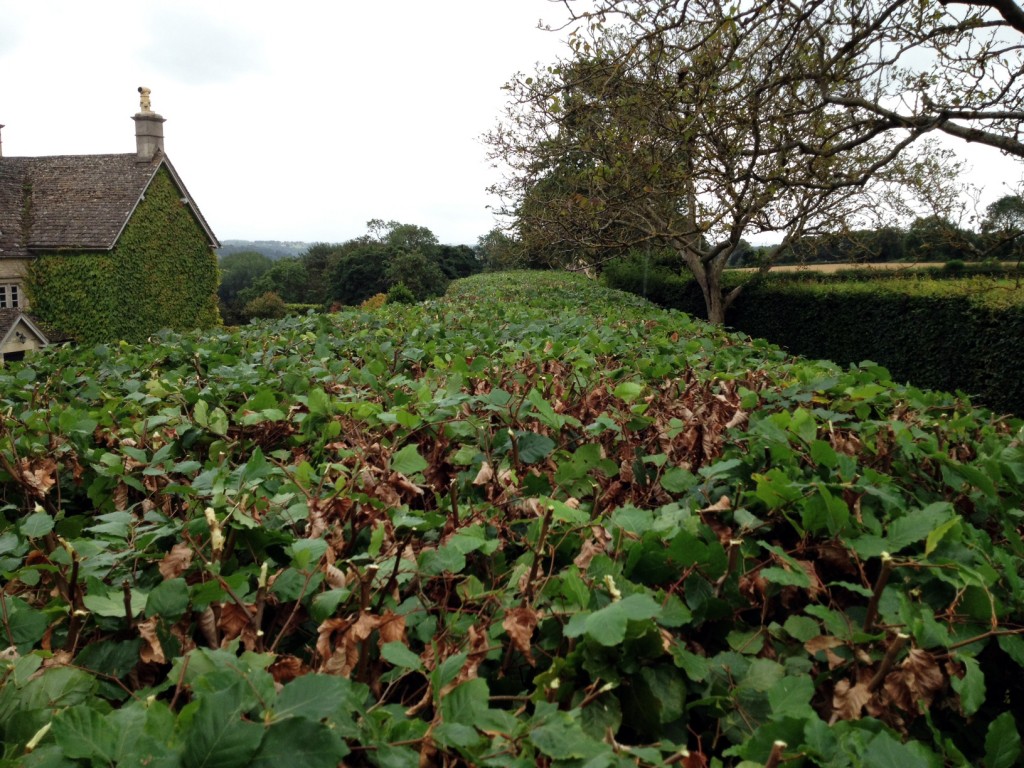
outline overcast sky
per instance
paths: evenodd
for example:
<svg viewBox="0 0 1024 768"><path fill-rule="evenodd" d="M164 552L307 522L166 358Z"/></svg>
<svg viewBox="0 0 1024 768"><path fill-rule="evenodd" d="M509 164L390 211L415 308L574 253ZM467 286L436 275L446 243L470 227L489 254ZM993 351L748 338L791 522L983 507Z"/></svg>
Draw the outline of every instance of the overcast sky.
<svg viewBox="0 0 1024 768"><path fill-rule="evenodd" d="M179 0L168 2L105 0L101 2L0 0L0 122L5 156L132 152L135 144L132 115L139 110L138 85L150 87L153 110L164 116L165 150L220 239L268 239L340 242L366 233L366 221L377 217L430 227L443 243L472 243L494 225L485 188L497 179L479 137L496 124L506 94L500 88L515 73L552 60L562 50L564 34L538 30L538 19L561 26L565 11L547 0L437 0L339 1Z"/></svg>
<svg viewBox="0 0 1024 768"><path fill-rule="evenodd" d="M563 51L565 34L538 30L538 19L558 27L566 21L562 7L547 0L390 0L386 1L241 0L104 0L92 4L75 0L0 0L0 119L5 156L132 152L139 85L152 89L152 109L165 117L165 148L196 202L220 239L264 239L339 242L364 234L369 218L393 219L430 228L443 243L472 243L494 225L485 188L499 177L489 165L480 136L496 124L506 95L501 87L516 71L532 71L536 62L548 63ZM1021 178L1021 164L980 147L971 156L973 182L987 186L983 204L1007 192L1004 183Z"/></svg>

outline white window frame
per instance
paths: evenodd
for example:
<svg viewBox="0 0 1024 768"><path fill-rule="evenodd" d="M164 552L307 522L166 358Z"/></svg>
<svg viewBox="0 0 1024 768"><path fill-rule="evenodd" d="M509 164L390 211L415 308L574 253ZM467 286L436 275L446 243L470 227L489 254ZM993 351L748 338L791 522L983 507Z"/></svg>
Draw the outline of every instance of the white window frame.
<svg viewBox="0 0 1024 768"><path fill-rule="evenodd" d="M23 308L23 301L21 287L18 283L6 283L0 285L0 309L16 309Z"/></svg>

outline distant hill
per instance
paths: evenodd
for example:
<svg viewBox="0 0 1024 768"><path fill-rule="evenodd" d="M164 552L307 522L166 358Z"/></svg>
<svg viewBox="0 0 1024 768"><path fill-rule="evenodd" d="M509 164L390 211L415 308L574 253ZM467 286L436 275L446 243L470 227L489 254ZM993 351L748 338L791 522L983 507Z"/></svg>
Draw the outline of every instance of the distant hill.
<svg viewBox="0 0 1024 768"><path fill-rule="evenodd" d="M255 251L264 255L273 260L295 257L306 251L311 244L306 242L301 242L266 240L253 241L249 240L222 240L220 249L217 249L218 258L235 253L249 251Z"/></svg>

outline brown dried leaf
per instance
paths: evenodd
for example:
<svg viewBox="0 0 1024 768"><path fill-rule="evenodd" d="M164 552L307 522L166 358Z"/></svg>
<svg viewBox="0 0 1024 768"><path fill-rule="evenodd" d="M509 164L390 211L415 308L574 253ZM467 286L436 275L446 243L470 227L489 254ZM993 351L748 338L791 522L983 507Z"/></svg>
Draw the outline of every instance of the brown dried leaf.
<svg viewBox="0 0 1024 768"><path fill-rule="evenodd" d="M166 658L160 641L157 634L158 617L154 616L137 624L143 642L140 648L140 660L144 663L166 663Z"/></svg>
<svg viewBox="0 0 1024 768"><path fill-rule="evenodd" d="M167 580L179 577L190 567L193 557L193 549L188 545L183 543L179 543L174 545L161 561L158 566L159 571L163 579Z"/></svg>
<svg viewBox="0 0 1024 768"><path fill-rule="evenodd" d="M531 639L539 619L538 613L528 605L507 611L502 626L508 634L513 645L526 659L531 666L535 666L535 661L532 656L531 647Z"/></svg>
<svg viewBox="0 0 1024 768"><path fill-rule="evenodd" d="M478 486L487 484L493 479L494 475L493 470L488 462L484 461L481 466L481 467L473 481L473 484Z"/></svg>
<svg viewBox="0 0 1024 768"><path fill-rule="evenodd" d="M732 509L731 499L727 496L723 495L719 500L710 506L699 511L705 513L728 511Z"/></svg>
<svg viewBox="0 0 1024 768"><path fill-rule="evenodd" d="M115 511L125 511L128 506L128 502L129 490L127 485L119 481L112 495Z"/></svg>
<svg viewBox="0 0 1024 768"><path fill-rule="evenodd" d="M820 635L809 639L803 644L808 653L813 655L819 651L844 646L846 642L833 636Z"/></svg>
<svg viewBox="0 0 1024 768"><path fill-rule="evenodd" d="M197 617L197 623L204 638L209 646L214 648L218 647L218 639L217 622L215 614L211 606L209 606Z"/></svg>
<svg viewBox="0 0 1024 768"><path fill-rule="evenodd" d="M744 425L748 421L749 417L748 413L740 409L736 411L730 420L725 425L725 429L730 429Z"/></svg>
<svg viewBox="0 0 1024 768"><path fill-rule="evenodd" d="M866 683L861 682L851 686L850 680L842 679L835 684L832 703L833 709L833 720L854 720L861 718L861 712L872 696Z"/></svg>
<svg viewBox="0 0 1024 768"><path fill-rule="evenodd" d="M362 650L362 645L379 626L381 621L380 617L367 612L362 612L354 622L346 621L347 629L343 630L339 644L324 666L323 671L333 674L349 677L360 661ZM325 625L337 620L328 619L321 626L321 632ZM322 643L318 641L317 647L319 652ZM321 634L321 639L325 636Z"/></svg>
<svg viewBox="0 0 1024 768"><path fill-rule="evenodd" d="M221 641L222 645L239 637L250 624L250 613L234 603L226 603L221 608L218 626L222 632Z"/></svg>
<svg viewBox="0 0 1024 768"><path fill-rule="evenodd" d="M810 586L807 590L808 596L814 601L825 592L825 587L817 572L815 565L810 561L798 559L793 560L802 568L809 578Z"/></svg>
<svg viewBox="0 0 1024 768"><path fill-rule="evenodd" d="M608 548L608 544L611 540L611 536L601 525L592 525L590 529L591 534L591 538L584 542L579 554L572 559L573 564L585 572L590 565L590 561L603 552Z"/></svg>
<svg viewBox="0 0 1024 768"><path fill-rule="evenodd" d="M30 459L26 458L18 459L17 466L23 484L29 487L35 496L42 498L51 490L57 480L56 475L57 463L55 459L49 457Z"/></svg>
<svg viewBox="0 0 1024 768"><path fill-rule="evenodd" d="M399 642L408 645L405 633L406 626L405 617L389 611L380 617L379 634L380 638L379 642L381 646L391 642Z"/></svg>
<svg viewBox="0 0 1024 768"><path fill-rule="evenodd" d="M308 673L309 669L302 660L295 656L291 655L279 655L268 669L275 682L283 685L298 677Z"/></svg>
<svg viewBox="0 0 1024 768"><path fill-rule="evenodd" d="M320 658L326 660L333 654L333 648L331 638L336 631L341 631L348 627L350 620L343 618L329 618L322 622L318 628L318 637L316 645L316 651Z"/></svg>
<svg viewBox="0 0 1024 768"><path fill-rule="evenodd" d="M324 570L325 580L332 589L341 589L346 586L347 580L345 573L333 565L325 565Z"/></svg>
<svg viewBox="0 0 1024 768"><path fill-rule="evenodd" d="M913 648L895 671L886 676L884 683L884 689L894 704L906 712L917 713L921 707L930 707L936 696L945 688L946 679L939 665L931 654L921 649Z"/></svg>

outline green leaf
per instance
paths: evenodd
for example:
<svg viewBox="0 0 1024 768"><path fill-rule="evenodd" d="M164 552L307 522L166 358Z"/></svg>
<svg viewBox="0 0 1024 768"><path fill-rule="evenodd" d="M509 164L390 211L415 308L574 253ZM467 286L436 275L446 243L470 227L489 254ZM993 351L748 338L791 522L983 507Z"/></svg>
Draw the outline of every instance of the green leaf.
<svg viewBox="0 0 1024 768"><path fill-rule="evenodd" d="M404 644L398 641L385 643L381 648L381 656L387 661L397 667L414 670L421 670L423 667L421 659Z"/></svg>
<svg viewBox="0 0 1024 768"><path fill-rule="evenodd" d="M432 576L448 573L455 574L461 572L466 566L466 557L456 546L444 546L439 549L433 550L424 550L421 554L419 560L419 566L423 575Z"/></svg>
<svg viewBox="0 0 1024 768"><path fill-rule="evenodd" d="M227 434L229 427L228 417L225 411L221 407L216 407L209 415L209 420L208 427L210 431L219 436L223 436Z"/></svg>
<svg viewBox="0 0 1024 768"><path fill-rule="evenodd" d="M964 664L965 672L963 679L953 675L950 680L953 688L959 695L964 714L968 716L975 714L984 702L986 690L985 677L977 660L971 656L961 655L957 659Z"/></svg>
<svg viewBox="0 0 1024 768"><path fill-rule="evenodd" d="M331 728L321 723L301 718L271 723L250 765L254 768L279 768L292 765L307 768L335 768L350 751L345 741ZM220 764L211 764L211 768L220 768Z"/></svg>
<svg viewBox="0 0 1024 768"><path fill-rule="evenodd" d="M232 695L233 690L229 689L202 697L184 735L183 763L193 768L246 768L250 765L263 737L264 729L262 725L241 719L239 706Z"/></svg>
<svg viewBox="0 0 1024 768"><path fill-rule="evenodd" d="M814 683L808 675L791 675L784 677L768 689L767 694L770 707L774 718L789 717L810 719L815 717L815 712L810 703L814 693Z"/></svg>
<svg viewBox="0 0 1024 768"><path fill-rule="evenodd" d="M125 618L126 611L123 591L115 591L104 594L87 594L82 599L83 604L87 610L99 616L118 618ZM130 606L133 618L142 612L146 605L147 595L138 589L131 589Z"/></svg>
<svg viewBox="0 0 1024 768"><path fill-rule="evenodd" d="M531 432L519 432L516 437L519 456L520 461L526 464L531 464L539 462L551 454L555 447L554 441L543 435Z"/></svg>
<svg viewBox="0 0 1024 768"><path fill-rule="evenodd" d="M157 585L149 594L146 600L145 612L147 616L159 616L170 623L177 621L187 610L189 603L189 588L184 578L173 578L165 581Z"/></svg>
<svg viewBox="0 0 1024 768"><path fill-rule="evenodd" d="M889 525L886 538L889 552L895 554L907 546L925 539L954 514L952 505L947 502L938 502L918 510L908 510L905 515L895 520Z"/></svg>
<svg viewBox="0 0 1024 768"><path fill-rule="evenodd" d="M793 615L788 617L782 628L792 637L802 643L806 642L812 638L820 634L820 628L818 622L806 616Z"/></svg>
<svg viewBox="0 0 1024 768"><path fill-rule="evenodd" d="M307 571L316 566L327 551L328 543L322 539L296 539L286 551L292 558L292 566L299 571Z"/></svg>
<svg viewBox="0 0 1024 768"><path fill-rule="evenodd" d="M112 725L108 723L98 711L87 706L65 708L54 716L52 728L54 736L67 757L106 763L112 762L118 734Z"/></svg>
<svg viewBox="0 0 1024 768"><path fill-rule="evenodd" d="M862 765L874 768L941 768L942 762L919 743L912 742L908 744L902 743L885 731L881 731L874 736L867 745L862 755Z"/></svg>
<svg viewBox="0 0 1024 768"><path fill-rule="evenodd" d="M585 733L595 739L603 739L608 732L617 733L622 723L622 709L618 698L610 693L599 697L581 709L581 725Z"/></svg>
<svg viewBox="0 0 1024 768"><path fill-rule="evenodd" d="M441 699L441 710L443 718L446 723L458 723L471 726L477 726L478 717L489 709L489 690L486 680L475 678L459 685Z"/></svg>
<svg viewBox="0 0 1024 768"><path fill-rule="evenodd" d="M985 740L985 768L1011 768L1018 763L1022 753L1021 738L1016 726L1013 714L1007 711L1003 713L990 723Z"/></svg>
<svg viewBox="0 0 1024 768"><path fill-rule="evenodd" d="M611 750L606 745L586 735L579 723L567 712L556 712L550 720L542 725L531 730L529 735L535 746L544 754L557 760L588 759Z"/></svg>
<svg viewBox="0 0 1024 768"><path fill-rule="evenodd" d="M662 488L670 493L678 494L686 492L697 485L698 479L693 473L681 467L669 467L662 475L660 481Z"/></svg>
<svg viewBox="0 0 1024 768"><path fill-rule="evenodd" d="M408 444L391 457L391 469L404 475L409 476L422 471L428 467L428 463L419 453L416 444Z"/></svg>
<svg viewBox="0 0 1024 768"><path fill-rule="evenodd" d="M661 612L661 606L649 594L634 594L612 603L590 614L576 614L563 631L567 637L572 637L585 634L603 646L613 646L621 644L625 637L628 621L638 621L650 619L659 616Z"/></svg>
<svg viewBox="0 0 1024 768"><path fill-rule="evenodd" d="M933 553L944 538L953 530L959 528L961 521L960 517L956 516L942 524L929 533L926 539L925 554L927 556Z"/></svg>
<svg viewBox="0 0 1024 768"><path fill-rule="evenodd" d="M363 695L360 687L345 678L330 675L308 674L295 678L283 687L273 706L274 721L289 718L305 718L316 722L327 718L337 720L341 712L354 710L363 705Z"/></svg>
<svg viewBox="0 0 1024 768"><path fill-rule="evenodd" d="M29 538L41 538L52 531L54 527L54 520L50 515L44 512L36 512L24 519L19 529L22 534Z"/></svg>
<svg viewBox="0 0 1024 768"><path fill-rule="evenodd" d="M623 400L627 403L631 403L635 401L640 397L644 390L644 385L634 382L625 381L616 386L612 393L616 397Z"/></svg>
<svg viewBox="0 0 1024 768"><path fill-rule="evenodd" d="M766 567L759 571L760 576L767 582L778 584L782 586L792 586L806 588L811 586L809 575L801 568L796 568L788 570L780 567Z"/></svg>
<svg viewBox="0 0 1024 768"><path fill-rule="evenodd" d="M337 608L340 603L351 595L351 590L345 588L340 589L333 589L317 594L313 599L311 609L311 614L314 620L319 623L334 615Z"/></svg>

